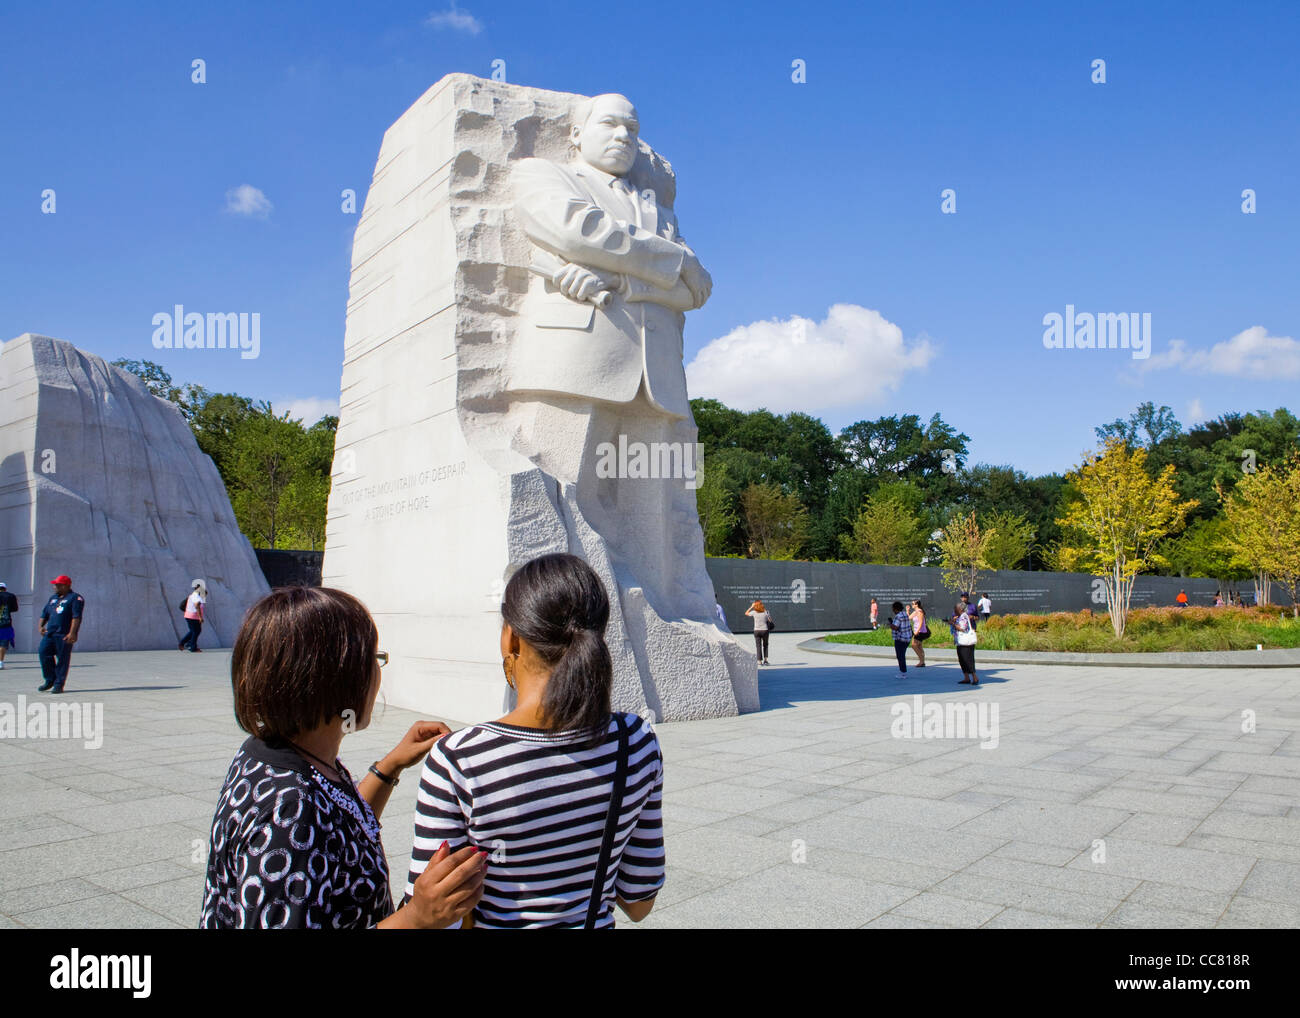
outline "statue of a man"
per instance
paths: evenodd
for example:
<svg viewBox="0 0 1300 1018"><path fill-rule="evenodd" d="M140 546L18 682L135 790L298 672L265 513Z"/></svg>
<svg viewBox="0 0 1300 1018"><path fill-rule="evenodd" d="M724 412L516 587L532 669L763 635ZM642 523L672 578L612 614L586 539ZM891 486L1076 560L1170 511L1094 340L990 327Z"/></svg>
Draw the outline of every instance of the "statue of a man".
<svg viewBox="0 0 1300 1018"><path fill-rule="evenodd" d="M635 187L639 125L636 110L623 95L607 94L579 103L569 133L577 155L568 165L534 157L514 163L512 174L516 218L534 246L534 276L509 355L507 390L530 395L531 415L515 434L515 447L561 483L576 485L577 503L587 523L604 542L623 585L640 587L661 617L712 617L713 603L704 566L693 492L697 479L696 430L690 413L683 364L683 312L702 306L710 294L712 279L680 235L669 197ZM616 476L610 476L611 451L632 450L616 457ZM649 457L639 465L633 459L643 451Z"/></svg>

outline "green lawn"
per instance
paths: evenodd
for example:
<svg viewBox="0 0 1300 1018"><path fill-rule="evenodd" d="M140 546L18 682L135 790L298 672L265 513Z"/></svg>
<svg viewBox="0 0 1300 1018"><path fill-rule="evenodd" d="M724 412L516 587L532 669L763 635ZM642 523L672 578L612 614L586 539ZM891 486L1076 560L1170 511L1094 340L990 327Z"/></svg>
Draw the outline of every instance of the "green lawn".
<svg viewBox="0 0 1300 1018"><path fill-rule="evenodd" d="M1130 613L1124 639L1115 639L1108 614L1093 612L1009 615L996 615L979 627L979 648L986 650L1062 651L1086 653L1245 650L1300 647L1300 622L1279 608L1191 608L1136 608ZM877 630L827 636L829 642L892 647L892 634L887 624ZM929 647L952 647L951 634L943 620L932 620Z"/></svg>

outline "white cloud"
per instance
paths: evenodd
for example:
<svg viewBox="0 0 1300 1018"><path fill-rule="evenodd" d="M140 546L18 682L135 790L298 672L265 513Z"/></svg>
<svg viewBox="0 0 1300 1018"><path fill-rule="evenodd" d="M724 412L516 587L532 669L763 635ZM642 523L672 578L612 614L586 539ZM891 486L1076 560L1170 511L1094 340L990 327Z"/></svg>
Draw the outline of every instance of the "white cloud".
<svg viewBox="0 0 1300 1018"><path fill-rule="evenodd" d="M1187 423L1194 424L1206 420L1206 416L1202 402L1199 398L1192 398L1188 404L1187 417Z"/></svg>
<svg viewBox="0 0 1300 1018"><path fill-rule="evenodd" d="M907 371L925 369L936 354L930 342L922 336L906 342L899 327L885 319L879 312L852 304L834 304L821 323L803 318L761 321L741 326L705 345L686 368L691 397L714 398L733 408L748 410L766 407L774 412L807 411L872 402L897 389Z"/></svg>
<svg viewBox="0 0 1300 1018"><path fill-rule="evenodd" d="M453 2L447 11L430 14L425 20L425 25L436 29L447 28L475 35L480 34L484 24L467 11L458 9Z"/></svg>
<svg viewBox="0 0 1300 1018"><path fill-rule="evenodd" d="M324 416L337 416L339 412L339 400L319 397L305 397L272 401L274 412L278 415L283 415L287 410L291 418L301 420L306 427L310 427Z"/></svg>
<svg viewBox="0 0 1300 1018"><path fill-rule="evenodd" d="M1271 336L1264 326L1254 326L1240 332L1229 339L1215 344L1207 350L1189 350L1185 340L1172 339L1166 351L1154 354L1141 365L1142 372L1176 367L1188 372L1264 380L1271 380L1300 378L1300 342L1290 337Z"/></svg>
<svg viewBox="0 0 1300 1018"><path fill-rule="evenodd" d="M248 184L243 184L227 191L225 211L234 214L260 218L267 218L274 207L261 190Z"/></svg>

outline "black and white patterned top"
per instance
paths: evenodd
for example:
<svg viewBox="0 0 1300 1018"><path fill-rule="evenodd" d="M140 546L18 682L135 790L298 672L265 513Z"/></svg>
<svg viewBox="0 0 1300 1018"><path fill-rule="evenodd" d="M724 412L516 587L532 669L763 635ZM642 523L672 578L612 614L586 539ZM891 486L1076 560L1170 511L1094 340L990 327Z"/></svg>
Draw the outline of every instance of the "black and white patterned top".
<svg viewBox="0 0 1300 1018"><path fill-rule="evenodd" d="M393 912L387 861L376 829L373 837L365 828L374 817L345 770L339 769L348 787L334 786L334 794L354 800L355 810L343 809L320 784L324 780L290 747L249 737L235 756L223 785L211 829L201 928L320 928L351 929L372 927Z"/></svg>

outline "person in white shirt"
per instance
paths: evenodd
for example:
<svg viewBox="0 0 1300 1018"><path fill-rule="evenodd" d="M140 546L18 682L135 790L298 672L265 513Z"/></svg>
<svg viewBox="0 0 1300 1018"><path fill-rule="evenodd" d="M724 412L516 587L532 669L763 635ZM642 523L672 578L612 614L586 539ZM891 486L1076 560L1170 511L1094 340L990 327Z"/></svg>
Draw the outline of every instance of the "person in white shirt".
<svg viewBox="0 0 1300 1018"><path fill-rule="evenodd" d="M977 603L977 606L981 622L987 621L991 614L991 601L988 597L987 593L982 593Z"/></svg>
<svg viewBox="0 0 1300 1018"><path fill-rule="evenodd" d="M754 633L759 664L770 664L767 658L769 635L772 619L761 600L756 600L744 614L754 619Z"/></svg>
<svg viewBox="0 0 1300 1018"><path fill-rule="evenodd" d="M202 625L204 618L207 595L205 582L201 579L194 579L192 587L192 591L185 603L184 616L189 630L187 634L178 644L178 650L184 650L188 648L191 652L201 652L197 645L197 641L202 629Z"/></svg>

